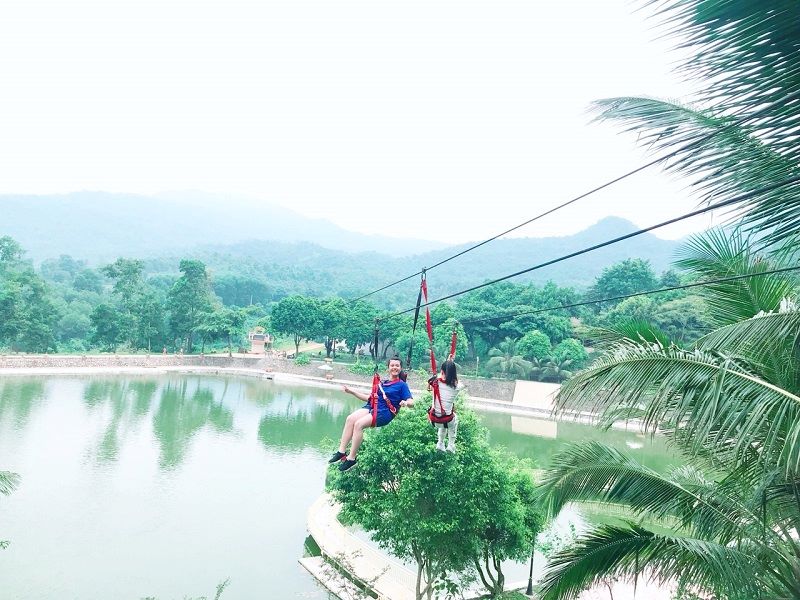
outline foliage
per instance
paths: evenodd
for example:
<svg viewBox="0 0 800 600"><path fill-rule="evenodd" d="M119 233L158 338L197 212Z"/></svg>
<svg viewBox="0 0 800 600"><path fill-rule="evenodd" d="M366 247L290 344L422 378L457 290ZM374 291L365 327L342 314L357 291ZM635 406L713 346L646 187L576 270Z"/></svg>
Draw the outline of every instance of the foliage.
<svg viewBox="0 0 800 600"><path fill-rule="evenodd" d="M558 360L563 361L570 361L570 365L575 369L579 369L588 361L588 353L582 344L577 340L573 338L569 338L557 345L553 351L553 357Z"/></svg>
<svg viewBox="0 0 800 600"><path fill-rule="evenodd" d="M554 556L543 582L543 599L574 598L583 589L610 576L633 577L647 572L660 581L677 580L702 595L735 599L771 597L800 598L800 587L796 575L800 568L794 532L800 524L797 498L800 487L800 313L790 300L800 292L797 281L784 274L763 275L758 284L740 286L736 294L727 287L708 292L717 322L725 323L701 338L688 350L660 337L621 336L596 363L564 384L558 397L558 409L591 410L607 422L637 416L649 432L661 431L684 456L688 466L662 476L619 452L599 443L579 444L558 455L542 482L554 511L570 501L589 501L623 506L637 521L596 527ZM695 268L694 275L726 268L740 243L733 235L724 239L711 232L705 239L694 239L681 264ZM731 273L746 272L769 257L734 262ZM775 290L788 294L782 300Z"/></svg>
<svg viewBox="0 0 800 600"><path fill-rule="evenodd" d="M796 123L800 110L796 97L800 91L800 47L796 42L800 34L800 6L783 0L765 0L761 2L727 2L719 0L646 1L658 8L655 12L667 34L675 37L680 48L692 50L680 54L682 72L697 83L692 105L643 97L623 97L607 99L594 103L601 119L619 121L628 130L635 132L639 143L656 153L675 152L665 169L685 175L705 203L725 200L798 175L800 153L796 141ZM800 197L794 184L753 195L734 206L743 210L744 224L751 231L762 235L764 244L784 245L795 241L800 230Z"/></svg>
<svg viewBox="0 0 800 600"><path fill-rule="evenodd" d="M299 353L294 360L295 364L299 366L302 366L310 364L311 360L307 354Z"/></svg>
<svg viewBox="0 0 800 600"><path fill-rule="evenodd" d="M497 373L507 377L512 376L526 377L532 365L519 355L516 341L510 338L506 338L497 348L493 348L489 353L490 358L486 364L487 370L492 373Z"/></svg>
<svg viewBox="0 0 800 600"><path fill-rule="evenodd" d="M18 485L20 479L18 474L7 471L0 471L0 494L7 495L11 493ZM0 549L4 549L8 546L9 542L5 540L0 540ZM2 243L4 241L0 237L0 258L1 260L4 247Z"/></svg>
<svg viewBox="0 0 800 600"><path fill-rule="evenodd" d="M294 295L283 299L272 307L270 316L273 329L277 332L292 336L295 346L295 355L299 354L299 346L302 340L315 337L321 328L318 300L299 295Z"/></svg>
<svg viewBox="0 0 800 600"><path fill-rule="evenodd" d="M358 523L371 533L373 540L396 556L416 561L418 569L417 598L431 597L435 587L466 572L479 560L487 577L485 557L494 581L503 580L502 572L494 569L501 557L519 558L528 555L540 521L537 511L532 508L532 485L528 474L511 468L507 459L489 448L485 429L480 427L473 412L459 408L459 450L456 454L435 452L435 434L428 421L424 409L403 410L388 427L368 431L355 468L345 474L333 469L330 475L331 492L342 505L341 518L346 522Z"/></svg>
<svg viewBox="0 0 800 600"><path fill-rule="evenodd" d="M591 298L603 298L624 295L646 290L654 289L658 287L656 276L649 262L641 259L627 259L604 269L593 285L588 291L587 296Z"/></svg>
<svg viewBox="0 0 800 600"><path fill-rule="evenodd" d="M230 583L230 579L225 580L217 585L215 593L212 600L219 600L221 597L224 591ZM193 599L194 598L185 597L184 600L209 600L209 598L205 596L201 596ZM155 597L150 596L142 599L143 600L159 600Z"/></svg>
<svg viewBox="0 0 800 600"><path fill-rule="evenodd" d="M186 341L188 352L192 352L194 335L206 314L212 311L216 299L212 292L205 264L196 260L181 260L179 268L182 274L169 291L167 302L169 313L170 328L173 335Z"/></svg>
<svg viewBox="0 0 800 600"><path fill-rule="evenodd" d="M533 330L525 334L518 342L517 349L525 359L530 360L537 359L541 360L551 355L552 351L551 341L547 335L537 330Z"/></svg>
<svg viewBox="0 0 800 600"><path fill-rule="evenodd" d="M354 374L366 376L371 376L374 372L375 367L373 363L367 361L363 362L361 360L358 356L356 362L348 366L348 371Z"/></svg>

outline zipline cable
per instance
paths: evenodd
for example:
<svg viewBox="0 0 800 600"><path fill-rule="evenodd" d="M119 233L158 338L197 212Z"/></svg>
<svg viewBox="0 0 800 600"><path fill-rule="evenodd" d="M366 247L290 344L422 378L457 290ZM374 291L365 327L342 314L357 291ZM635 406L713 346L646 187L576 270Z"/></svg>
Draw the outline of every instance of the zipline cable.
<svg viewBox="0 0 800 600"><path fill-rule="evenodd" d="M800 270L800 266L794 266L765 271L721 278L662 288L654 289L598 299L587 300L569 304L561 305L497 316L458 321L462 325L466 325L502 319L510 319L520 316L525 316L560 310L573 308L643 296L716 284L746 279L754 277Z"/></svg>
<svg viewBox="0 0 800 600"><path fill-rule="evenodd" d="M471 287L425 303L420 307L426 307L463 294L473 291L561 262L640 235L671 224L714 210L738 203L760 194L774 190L800 181L800 176L795 176L779 182L762 187L729 199L715 203L668 220L592 246L559 257L493 280ZM383 321L416 310L412 308L389 314L378 320Z"/></svg>
<svg viewBox="0 0 800 600"><path fill-rule="evenodd" d="M536 221L646 169L682 153L689 151L731 128L740 126L749 121L759 117L772 107L768 106L739 120L734 121L660 157L655 159L575 197L546 211L535 216L528 220L465 249L426 268L367 293L350 300L350 302L355 302L373 295L420 275L426 270L431 270L493 241L524 226ZM788 97L787 102L800 98L800 93Z"/></svg>

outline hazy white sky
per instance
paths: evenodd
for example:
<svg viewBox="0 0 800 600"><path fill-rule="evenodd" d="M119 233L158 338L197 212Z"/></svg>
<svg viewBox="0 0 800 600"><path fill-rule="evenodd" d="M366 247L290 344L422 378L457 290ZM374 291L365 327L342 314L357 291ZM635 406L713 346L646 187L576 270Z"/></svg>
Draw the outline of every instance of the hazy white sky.
<svg viewBox="0 0 800 600"><path fill-rule="evenodd" d="M488 237L642 163L646 159L631 139L607 125L590 125L586 107L593 98L637 94L677 97L688 91L670 71L674 57L633 3L622 0L597 0L546 2L499 0L406 0L324 1L29 0L3 3L0 19L0 193L59 193L94 190L151 194L184 189L240 194L335 222L350 229L376 233L388 226L395 234L454 242ZM654 169L520 231L518 235L557 235L575 232L612 213L646 226L695 207L682 185ZM674 238L709 224L707 216L658 234Z"/></svg>

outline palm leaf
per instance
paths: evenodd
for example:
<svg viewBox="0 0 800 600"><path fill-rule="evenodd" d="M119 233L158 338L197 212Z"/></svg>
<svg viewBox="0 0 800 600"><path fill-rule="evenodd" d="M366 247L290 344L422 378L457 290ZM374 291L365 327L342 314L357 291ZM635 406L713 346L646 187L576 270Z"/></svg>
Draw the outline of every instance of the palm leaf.
<svg viewBox="0 0 800 600"><path fill-rule="evenodd" d="M796 156L787 156L762 137L763 105L749 123L741 119L748 114L740 109L735 112L718 106L713 112L672 102L643 97L620 97L596 101L592 106L599 120L621 122L626 131L637 131L639 142L653 152L676 152L665 165L666 170L679 173L687 178L703 202L709 203L751 192L782 182L800 174ZM767 237L772 244L794 237L800 229L800 184L794 183L770 191L758 193L734 207L745 210L745 218L751 231L769 232Z"/></svg>
<svg viewBox="0 0 800 600"><path fill-rule="evenodd" d="M753 253L751 241L737 230L729 231L716 229L691 237L680 250L676 266L688 270L700 279L711 280L740 275L756 275L784 265L775 263ZM704 286L699 292L707 302L710 317L718 325L724 325L749 318L763 311L767 312L777 310L783 300L794 295L798 288L796 281L785 273L772 273Z"/></svg>
<svg viewBox="0 0 800 600"><path fill-rule="evenodd" d="M11 493L17 486L20 478L18 474L6 471L0 471L0 494L7 495Z"/></svg>
<svg viewBox="0 0 800 600"><path fill-rule="evenodd" d="M776 385L796 392L800 391L800 334L800 312L796 309L760 315L720 328L704 336L697 341L699 347L708 350L714 350L728 354L746 357L748 361L761 365L759 371L765 379Z"/></svg>
<svg viewBox="0 0 800 600"><path fill-rule="evenodd" d="M639 319L621 319L608 326L590 328L588 332L589 337L602 347L606 347L624 341L654 344L664 347L670 346L672 342L667 334L656 326L646 321Z"/></svg>
<svg viewBox="0 0 800 600"><path fill-rule="evenodd" d="M677 472L683 481L657 473L615 449L597 442L570 445L555 456L541 483L540 490L547 499L551 513L556 514L568 502L595 502L625 506L635 515L658 521L664 521L672 528L692 535L725 543L747 537L749 530L758 529L758 515L739 502L734 494L725 495L713 484L696 476L689 478L685 472Z"/></svg>
<svg viewBox="0 0 800 600"><path fill-rule="evenodd" d="M703 590L718 590L731 599L751 599L761 597L759 588L774 583L758 570L754 559L745 552L723 545L699 539L658 535L638 525L630 524L626 526L601 526L578 538L575 543L551 558L542 580L540 599L545 600L574 600L584 590L599 584L609 577L632 579L643 575L662 584L684 578Z"/></svg>
<svg viewBox="0 0 800 600"><path fill-rule="evenodd" d="M715 445L719 448L718 456L730 466L752 459L751 450L757 446L759 459L771 465L779 465L787 473L800 471L800 397L765 380L735 359L699 349L688 351L673 347L663 349L623 342L605 357L563 384L556 399L556 410L584 410L601 415L610 408L645 406L644 428L654 432L667 425L672 425L677 433L675 437L690 454L698 454Z"/></svg>

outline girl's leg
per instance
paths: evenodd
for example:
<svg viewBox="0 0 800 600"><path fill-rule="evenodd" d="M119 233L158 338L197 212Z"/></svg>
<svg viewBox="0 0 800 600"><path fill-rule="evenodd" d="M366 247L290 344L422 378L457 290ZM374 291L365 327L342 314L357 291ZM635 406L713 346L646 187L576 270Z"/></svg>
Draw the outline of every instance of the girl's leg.
<svg viewBox="0 0 800 600"><path fill-rule="evenodd" d="M364 429L372 426L372 416L367 409L362 409L365 414L355 419L353 423L351 444L349 454L347 458L349 460L355 460L357 455L358 450L363 440Z"/></svg>
<svg viewBox="0 0 800 600"><path fill-rule="evenodd" d="M436 449L443 451L445 450L444 442L445 434L445 428L439 424L436 425L437 435L437 442Z"/></svg>
<svg viewBox="0 0 800 600"><path fill-rule="evenodd" d="M346 419L341 438L339 448L339 453L345 453L349 442L350 442L353 437L355 423L364 417L365 415L369 417L371 425L371 415L369 409L361 408L350 414Z"/></svg>
<svg viewBox="0 0 800 600"><path fill-rule="evenodd" d="M451 452L455 452L455 445L457 433L458 423L458 415L454 415L453 419L448 425L448 445L447 450Z"/></svg>

